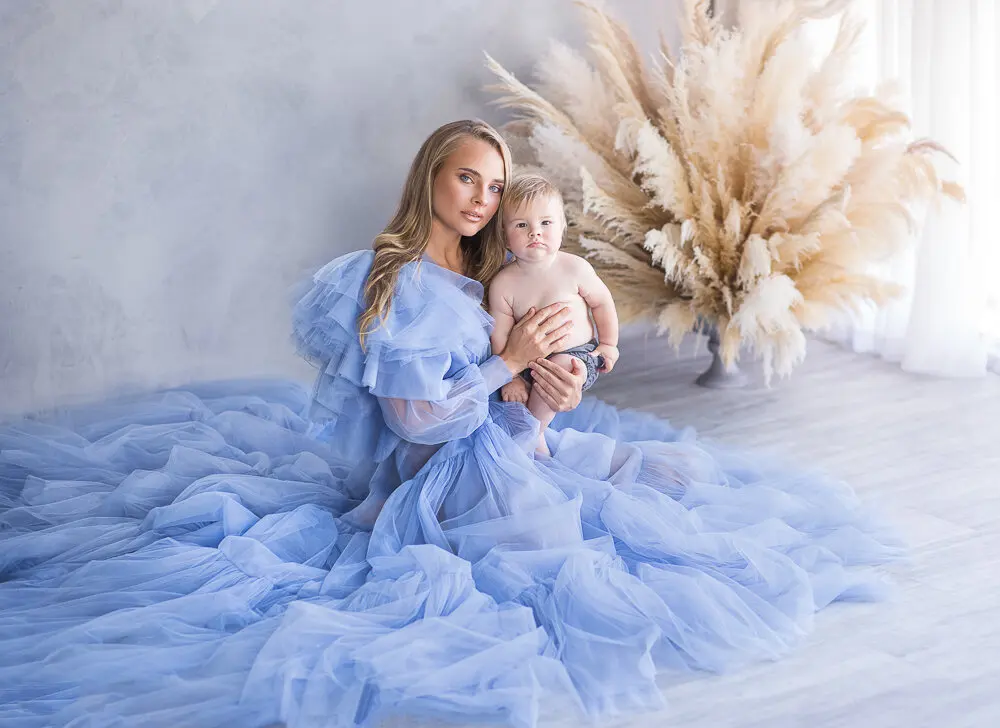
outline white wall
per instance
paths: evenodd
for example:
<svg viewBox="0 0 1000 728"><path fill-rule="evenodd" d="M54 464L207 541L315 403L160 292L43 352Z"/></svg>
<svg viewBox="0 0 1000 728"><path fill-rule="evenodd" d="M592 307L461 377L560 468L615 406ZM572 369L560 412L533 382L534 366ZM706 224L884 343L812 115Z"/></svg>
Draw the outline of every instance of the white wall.
<svg viewBox="0 0 1000 728"><path fill-rule="evenodd" d="M577 13L570 0L438 0L294 0L6 0L0 11L0 414L99 396L112 388L180 383L192 379L264 375L310 377L288 342L289 291L292 284L338 253L366 247L390 215L409 161L426 134L442 122L476 115L498 123L504 119L487 104L483 49L524 77L550 37L581 43ZM619 0L609 4L651 51L659 29L671 36L678 0Z"/></svg>

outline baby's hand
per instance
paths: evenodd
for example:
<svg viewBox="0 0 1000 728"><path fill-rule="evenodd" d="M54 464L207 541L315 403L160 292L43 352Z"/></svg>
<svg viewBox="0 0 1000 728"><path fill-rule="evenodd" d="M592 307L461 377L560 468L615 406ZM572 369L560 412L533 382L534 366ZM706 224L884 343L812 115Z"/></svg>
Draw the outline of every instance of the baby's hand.
<svg viewBox="0 0 1000 728"><path fill-rule="evenodd" d="M617 347L607 344L600 344L594 350L593 355L603 357L603 366L598 370L602 373L606 373L612 371L619 357L619 351Z"/></svg>
<svg viewBox="0 0 1000 728"><path fill-rule="evenodd" d="M526 404L528 400L528 396L529 392L527 383L522 376L515 376L512 381L504 385L501 389L501 397L504 402L514 402Z"/></svg>

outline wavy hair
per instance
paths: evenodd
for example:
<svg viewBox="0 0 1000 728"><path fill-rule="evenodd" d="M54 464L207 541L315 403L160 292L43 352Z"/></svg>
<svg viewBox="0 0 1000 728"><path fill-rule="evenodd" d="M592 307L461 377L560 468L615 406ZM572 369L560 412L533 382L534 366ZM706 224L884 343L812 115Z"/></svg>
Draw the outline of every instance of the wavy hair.
<svg viewBox="0 0 1000 728"><path fill-rule="evenodd" d="M492 126L480 120L460 120L440 126L424 141L411 165L396 212L383 231L374 240L374 260L364 288L366 307L358 322L360 343L364 350L367 337L383 325L390 310L400 270L406 264L418 260L426 249L431 231L433 216L432 192L435 178L446 160L464 140L471 138L485 141L496 149L503 159L505 183L510 179L512 165L510 152L506 142ZM465 274L486 286L503 265L506 254L498 210L477 235L461 238L461 245L466 266Z"/></svg>

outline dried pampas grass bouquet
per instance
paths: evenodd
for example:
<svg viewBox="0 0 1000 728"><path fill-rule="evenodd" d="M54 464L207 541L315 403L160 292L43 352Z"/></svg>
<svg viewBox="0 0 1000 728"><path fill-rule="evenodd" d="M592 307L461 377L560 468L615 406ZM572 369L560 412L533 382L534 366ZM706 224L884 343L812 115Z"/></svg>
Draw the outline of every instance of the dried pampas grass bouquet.
<svg viewBox="0 0 1000 728"><path fill-rule="evenodd" d="M869 301L881 303L900 291L872 274L873 264L892 256L913 239L915 206L945 195L961 200L961 188L940 178L933 162L944 150L932 141L910 139L908 119L883 90L863 96L850 88L848 70L864 29L848 2L837 0L742 2L737 26L730 30L708 14L708 0L682 0L683 40L677 58L663 43L658 58L646 64L626 28L594 3L579 3L589 36L590 59L557 42L537 65L537 83L529 88L487 55L489 66L499 79L497 104L515 110L517 118L504 128L520 164L546 175L564 191L570 225L566 247L588 257L613 291L622 321L650 319L678 345L685 334L706 323L717 331L725 363L735 362L744 347L762 360L765 377L788 374L805 356L805 331L825 327L837 313ZM830 53L818 60L804 30L808 20L839 15L839 29Z"/></svg>

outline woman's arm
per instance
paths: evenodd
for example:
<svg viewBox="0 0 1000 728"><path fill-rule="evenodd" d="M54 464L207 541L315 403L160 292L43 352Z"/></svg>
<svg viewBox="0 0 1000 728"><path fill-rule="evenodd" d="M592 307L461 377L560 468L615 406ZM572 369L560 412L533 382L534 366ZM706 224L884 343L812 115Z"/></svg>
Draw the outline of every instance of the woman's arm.
<svg viewBox="0 0 1000 728"><path fill-rule="evenodd" d="M432 400L379 396L378 400L387 426L404 440L423 444L439 444L468 436L485 421L488 411L489 395L511 380L512 374L501 357L494 356L479 365L471 364L439 383L445 388L438 399Z"/></svg>
<svg viewBox="0 0 1000 728"><path fill-rule="evenodd" d="M381 364L375 385L370 388L378 399L387 425L399 436L409 441L425 444L438 444L467 436L482 424L488 413L489 395L511 380L514 374L524 369L530 361L546 356L557 349L571 326L566 306L560 303L548 306L535 313L530 312L512 327L504 351L478 365L470 364L450 376L443 374L452 368L451 356L446 355L391 363L391 359Z"/></svg>

